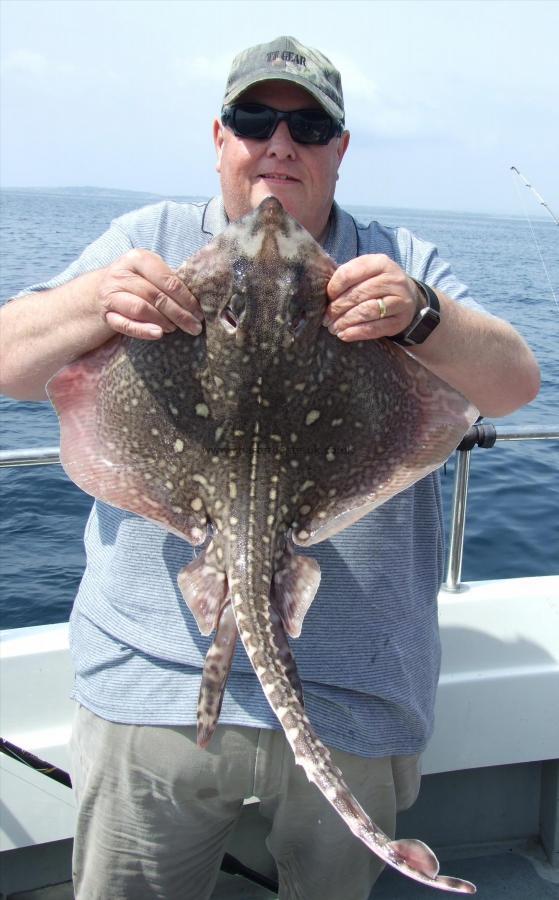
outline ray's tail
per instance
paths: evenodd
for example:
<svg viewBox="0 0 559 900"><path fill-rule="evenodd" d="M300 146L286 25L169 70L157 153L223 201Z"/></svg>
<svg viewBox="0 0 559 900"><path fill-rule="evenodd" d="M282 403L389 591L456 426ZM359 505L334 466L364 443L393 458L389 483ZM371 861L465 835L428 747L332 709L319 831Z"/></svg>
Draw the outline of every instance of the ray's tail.
<svg viewBox="0 0 559 900"><path fill-rule="evenodd" d="M309 780L315 784L357 837L373 852L388 864L414 880L438 889L456 893L473 894L477 889L470 882L439 874L439 862L428 846L417 840L392 840L373 822L352 794L326 748L315 734L303 707L299 680L281 620L275 607L269 564L262 553L250 555L250 541L245 553L252 558L241 559L230 574L231 602L241 639L267 699L280 722L294 753L296 762L303 767Z"/></svg>

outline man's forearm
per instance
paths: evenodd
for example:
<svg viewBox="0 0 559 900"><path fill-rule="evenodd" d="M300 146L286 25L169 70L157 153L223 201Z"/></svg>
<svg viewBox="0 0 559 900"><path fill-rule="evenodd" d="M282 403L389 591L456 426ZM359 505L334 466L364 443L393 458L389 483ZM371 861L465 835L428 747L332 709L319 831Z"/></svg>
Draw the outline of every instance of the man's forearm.
<svg viewBox="0 0 559 900"><path fill-rule="evenodd" d="M46 400L45 384L61 368L88 351L104 343L115 333L103 319L97 298L98 284L105 270L99 270L84 275L60 287L36 294L30 294L6 303L0 310L0 391L19 400Z"/></svg>
<svg viewBox="0 0 559 900"><path fill-rule="evenodd" d="M504 416L534 399L539 389L540 380L538 363L526 343L508 323L472 310L453 301L438 291L441 308L441 322L425 343L412 350L417 359L442 379L462 393L486 416Z"/></svg>

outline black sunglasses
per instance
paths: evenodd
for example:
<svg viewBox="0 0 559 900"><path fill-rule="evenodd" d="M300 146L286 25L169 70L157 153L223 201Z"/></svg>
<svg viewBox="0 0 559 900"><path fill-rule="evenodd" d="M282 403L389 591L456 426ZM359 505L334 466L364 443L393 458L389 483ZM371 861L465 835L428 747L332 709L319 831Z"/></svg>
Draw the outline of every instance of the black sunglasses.
<svg viewBox="0 0 559 900"><path fill-rule="evenodd" d="M294 110L289 112L281 111L265 105L256 103L241 103L223 107L221 115L222 124L230 129L239 137L260 140L269 139L274 133L280 121L286 121L292 138L295 142L303 144L326 145L334 136L342 134L343 124L336 121L324 111L316 108Z"/></svg>

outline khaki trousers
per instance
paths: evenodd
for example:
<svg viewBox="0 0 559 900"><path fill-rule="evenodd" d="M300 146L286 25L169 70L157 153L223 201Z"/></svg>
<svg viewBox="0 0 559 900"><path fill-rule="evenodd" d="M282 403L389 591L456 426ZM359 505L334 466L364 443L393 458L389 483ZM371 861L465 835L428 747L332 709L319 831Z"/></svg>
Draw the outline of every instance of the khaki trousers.
<svg viewBox="0 0 559 900"><path fill-rule="evenodd" d="M74 883L76 900L209 900L217 880L222 856L242 809L244 798L259 796L266 844L277 865L280 900L366 900L383 864L351 832L295 762L282 731L219 725L207 751L197 748L194 727L158 727L111 724L79 706L72 738L72 778L79 809L74 849ZM331 753L353 792L377 824L393 837L397 811L409 807L416 799L420 781L418 756L366 759L335 750Z"/></svg>

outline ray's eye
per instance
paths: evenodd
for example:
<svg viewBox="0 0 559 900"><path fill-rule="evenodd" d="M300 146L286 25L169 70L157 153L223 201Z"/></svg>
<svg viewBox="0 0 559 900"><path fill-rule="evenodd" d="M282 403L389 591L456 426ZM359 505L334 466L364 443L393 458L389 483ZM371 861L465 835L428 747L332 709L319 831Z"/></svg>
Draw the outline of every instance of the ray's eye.
<svg viewBox="0 0 559 900"><path fill-rule="evenodd" d="M237 292L231 296L229 303L223 309L220 315L220 319L223 326L228 333L235 332L244 314L246 307L246 302L244 297Z"/></svg>
<svg viewBox="0 0 559 900"><path fill-rule="evenodd" d="M238 324L237 320L229 306L226 306L221 313L221 321L227 331L232 331L236 330Z"/></svg>

